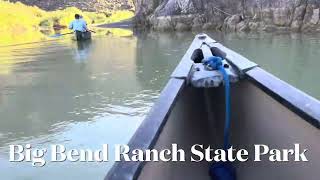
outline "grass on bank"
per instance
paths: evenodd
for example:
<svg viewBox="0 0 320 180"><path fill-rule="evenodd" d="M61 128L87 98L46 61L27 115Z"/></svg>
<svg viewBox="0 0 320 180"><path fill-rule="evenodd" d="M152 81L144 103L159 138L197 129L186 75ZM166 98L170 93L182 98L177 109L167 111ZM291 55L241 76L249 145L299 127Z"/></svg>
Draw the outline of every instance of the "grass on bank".
<svg viewBox="0 0 320 180"><path fill-rule="evenodd" d="M69 31L65 28L67 28L69 24L74 18L75 13L81 14L88 23L89 27L96 24L99 24L115 22L127 19L133 17L133 12L129 11L119 11L99 13L93 12L84 12L74 7L70 7L62 10L50 11L45 11L35 6L28 6L23 4L19 2L13 3L1 0L0 1L0 38L0 45L5 45L39 41L44 40L48 40L48 36L40 32L43 31L50 33L54 33L54 28L60 28L64 31Z"/></svg>

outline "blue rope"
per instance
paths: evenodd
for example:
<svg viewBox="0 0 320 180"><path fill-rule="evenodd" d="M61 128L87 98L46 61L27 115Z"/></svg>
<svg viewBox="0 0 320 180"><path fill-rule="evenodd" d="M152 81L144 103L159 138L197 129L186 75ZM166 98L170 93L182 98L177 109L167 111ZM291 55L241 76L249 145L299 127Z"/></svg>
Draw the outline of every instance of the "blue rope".
<svg viewBox="0 0 320 180"><path fill-rule="evenodd" d="M213 56L213 57L208 58L208 60L204 61L204 65L205 65L213 70L218 70L222 73L224 81L225 89L225 117L224 138L224 150L226 150L231 147L230 142L230 127L231 123L230 118L231 113L230 94L230 84L228 75L225 69L224 69L222 61L223 59L220 57ZM236 174L236 169L232 166L231 162L226 161L228 162L218 162L210 166L209 173L211 177L211 179L216 180L235 180L237 179Z"/></svg>
<svg viewBox="0 0 320 180"><path fill-rule="evenodd" d="M213 56L204 61L204 65L206 65L212 69L215 70L219 70L222 74L224 79L225 91L225 118L224 137L224 149L226 150L231 147L230 142L230 124L231 126L230 117L231 112L230 101L230 84L228 75L226 71L223 66L222 60L224 60L221 57Z"/></svg>
<svg viewBox="0 0 320 180"><path fill-rule="evenodd" d="M220 66L219 69L219 71L223 74L225 89L225 119L224 136L224 149L226 150L231 147L230 142L230 127L231 123L230 118L231 111L230 100L230 84L228 75L224 67Z"/></svg>

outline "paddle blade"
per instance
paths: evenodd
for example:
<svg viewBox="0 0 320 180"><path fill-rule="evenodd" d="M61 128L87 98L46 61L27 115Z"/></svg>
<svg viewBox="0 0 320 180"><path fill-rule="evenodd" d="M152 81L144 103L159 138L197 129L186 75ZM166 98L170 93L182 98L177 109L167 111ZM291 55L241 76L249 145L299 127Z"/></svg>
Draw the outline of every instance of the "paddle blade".
<svg viewBox="0 0 320 180"><path fill-rule="evenodd" d="M55 34L48 37L54 38L61 37L63 35L59 34Z"/></svg>
<svg viewBox="0 0 320 180"><path fill-rule="evenodd" d="M60 34L55 34L48 37L54 37L52 38L59 37L66 35L73 34L73 32L68 32L70 33Z"/></svg>
<svg viewBox="0 0 320 180"><path fill-rule="evenodd" d="M210 170L209 171L211 178L211 180L236 180L236 171L234 166L229 162L218 162L210 166Z"/></svg>

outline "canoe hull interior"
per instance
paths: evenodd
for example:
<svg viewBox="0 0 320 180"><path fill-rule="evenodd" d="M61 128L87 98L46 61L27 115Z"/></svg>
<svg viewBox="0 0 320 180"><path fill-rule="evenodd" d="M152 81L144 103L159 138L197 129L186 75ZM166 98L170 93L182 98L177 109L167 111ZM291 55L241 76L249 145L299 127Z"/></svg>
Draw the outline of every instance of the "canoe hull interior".
<svg viewBox="0 0 320 180"><path fill-rule="evenodd" d="M234 163L237 170L237 176L239 180L258 179L268 180L272 179L299 180L304 179L308 174L308 179L318 179L320 163L320 158L318 154L320 151L320 145L317 143L320 136L319 130L310 124L268 95L249 81L245 80L232 86L232 136L231 141L233 146L237 149L247 149L251 158L246 162L238 162ZM210 180L208 173L209 163L205 161L199 162L190 162L191 153L190 149L192 145L199 144L213 148L222 148L223 140L224 114L224 91L223 87L208 89L199 89L191 87L185 87L182 91L154 147L159 150L166 149L171 149L171 144L175 143L186 152L186 162L147 162L143 168L138 179L143 180L153 179L154 180L171 179ZM261 162L253 162L254 150L254 144L263 144L267 145L271 148L282 149L293 148L294 143L299 143L301 147L309 149L307 155L309 162L288 162L271 162L268 160L269 156L262 156Z"/></svg>
<svg viewBox="0 0 320 180"><path fill-rule="evenodd" d="M242 56L225 47L206 36L200 39L196 37L169 80L157 101L128 144L130 148L143 150L150 149L171 149L172 144L178 144L178 148L184 150L186 158L184 162L161 161L141 162L116 162L105 178L109 180L129 180L133 179L146 180L180 179L189 180L209 180L209 162L205 161L199 162L191 162L191 147L196 144L201 144L205 147L209 146L213 149L220 149L223 145L223 136L225 112L225 104L224 87L220 86L216 88L195 88L189 84L189 76L193 66L192 57L193 52L204 44L216 47L226 52L226 59L240 71L241 79L237 82L231 84L231 143L235 149L245 149L249 151L249 160L245 162L233 162L236 168L238 180L268 180L272 179L297 180L305 179L318 180L320 173L320 147L319 143L320 135L320 102L277 78ZM308 149L306 156L309 162L295 162L293 157L289 158L289 162L271 162L268 155L261 156L261 162L254 162L254 148L255 144L263 144L273 149L289 149L294 148L294 144L300 144L301 150ZM209 57L213 55L210 51L204 51L204 57Z"/></svg>

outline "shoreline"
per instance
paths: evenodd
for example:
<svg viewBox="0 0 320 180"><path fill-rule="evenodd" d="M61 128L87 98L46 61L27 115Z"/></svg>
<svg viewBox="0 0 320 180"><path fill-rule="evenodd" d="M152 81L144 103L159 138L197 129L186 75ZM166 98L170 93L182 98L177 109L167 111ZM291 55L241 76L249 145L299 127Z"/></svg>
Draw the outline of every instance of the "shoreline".
<svg viewBox="0 0 320 180"><path fill-rule="evenodd" d="M96 27L103 28L117 28L128 29L133 28L134 24L133 26L133 18L129 18L131 19L127 19L122 21L117 22L109 23L104 24L96 25Z"/></svg>
<svg viewBox="0 0 320 180"><path fill-rule="evenodd" d="M286 25L280 25L279 23L275 23L267 22L263 19L257 20L253 18L248 17L244 17L240 14L237 14L230 16L225 17L223 20L210 21L206 20L207 18L205 14L190 14L186 15L172 15L168 16L146 17L140 17L140 20L136 22L136 27L148 27L156 31L178 31L201 30L217 30L227 32L289 32L312 33L320 33L320 27L317 23L307 22L302 21L299 25L294 26L290 24Z"/></svg>
<svg viewBox="0 0 320 180"><path fill-rule="evenodd" d="M155 30L151 28L146 30L147 29L138 29L140 28L135 29L133 25L132 27L131 24L124 24L124 22L118 23L113 23L107 24L97 25L94 27L101 28L109 28L114 29L112 28L127 29L133 29L135 32L141 30L142 32L153 33L170 33L168 34L174 33L178 33L176 34L183 33L199 33L203 32L208 33L213 32L217 32L225 34L234 35L241 37L244 36L245 38L247 34L251 34L259 36L266 35L280 35L291 36L292 39L295 39L297 35L298 36L305 35L305 36L320 35L320 32L307 32L277 31L268 32L264 31L253 31L249 32L233 31L227 31L212 29L202 29L182 31L172 30L165 31L161 31ZM53 38L55 39L50 39L46 40L29 42L22 43L10 44L4 45L0 44L0 48L6 48L12 46L20 46L29 44L40 43L44 43L62 41L67 40L64 38Z"/></svg>
<svg viewBox="0 0 320 180"><path fill-rule="evenodd" d="M136 21L132 18L117 22L100 24L94 26L96 27L101 28L112 28L135 29L141 29L159 32L170 32L203 31L219 31L227 33L284 33L318 34L320 33L320 28L316 27L308 29L292 29L287 26L280 26L273 24L267 24L262 21L254 22L249 19L242 19L240 14L227 17L222 23L198 23L195 27L191 24L187 25L186 20L192 21L199 17L195 15L183 15L165 16L161 16L146 20L147 24L142 24ZM235 18L238 21L234 21Z"/></svg>

